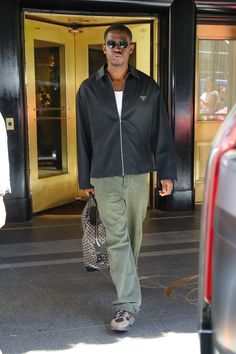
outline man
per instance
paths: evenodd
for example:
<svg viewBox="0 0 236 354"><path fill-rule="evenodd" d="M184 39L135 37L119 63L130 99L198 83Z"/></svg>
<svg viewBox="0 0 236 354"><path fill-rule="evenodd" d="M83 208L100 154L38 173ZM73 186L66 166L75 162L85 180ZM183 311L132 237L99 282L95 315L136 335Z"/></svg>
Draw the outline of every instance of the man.
<svg viewBox="0 0 236 354"><path fill-rule="evenodd" d="M161 181L162 189L159 194L164 197L172 192L173 184L172 180L176 179L175 151L166 115L159 88L153 79L141 72L129 66L128 60L134 49L131 32L126 26L119 24L114 24L105 31L103 50L107 58L107 63L96 73L83 82L77 94L77 108L79 183L87 195L91 192L95 193L101 218L106 229L106 243L109 259L111 277L116 288L117 298L113 303L114 317L111 322L111 328L116 331L127 331L134 322L141 306L141 294L139 281L137 273L137 264L142 238L142 223L146 213L148 196L147 183L148 173L157 169Z"/></svg>
<svg viewBox="0 0 236 354"><path fill-rule="evenodd" d="M0 112L0 147L1 145L0 154L0 229L5 223L6 217L6 213L5 206L3 198L5 194L5 193L10 192L10 186L9 167L8 150L6 129L4 120Z"/></svg>

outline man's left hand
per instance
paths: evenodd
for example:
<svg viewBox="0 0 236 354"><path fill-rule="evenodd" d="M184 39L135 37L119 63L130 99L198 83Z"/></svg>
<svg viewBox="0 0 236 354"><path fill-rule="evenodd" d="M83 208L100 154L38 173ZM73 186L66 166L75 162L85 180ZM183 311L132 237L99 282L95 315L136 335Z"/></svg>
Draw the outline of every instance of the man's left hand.
<svg viewBox="0 0 236 354"><path fill-rule="evenodd" d="M166 180L160 180L162 186L162 190L159 191L159 195L162 196L166 196L171 194L173 189L173 184L172 180L168 180L168 179Z"/></svg>

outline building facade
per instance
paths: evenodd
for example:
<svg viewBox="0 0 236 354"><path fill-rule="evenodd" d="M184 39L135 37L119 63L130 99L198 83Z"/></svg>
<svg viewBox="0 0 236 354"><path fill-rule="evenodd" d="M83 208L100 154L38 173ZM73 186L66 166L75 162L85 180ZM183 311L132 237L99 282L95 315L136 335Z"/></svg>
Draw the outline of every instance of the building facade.
<svg viewBox="0 0 236 354"><path fill-rule="evenodd" d="M231 107L235 90L229 74L233 69L232 59L226 61L231 69L227 69L225 61L217 66L214 61L219 57L234 57L235 31L236 22L234 2L178 0L153 1L119 0L115 1L101 0L15 0L1 1L0 42L0 66L1 74L0 97L0 109L6 121L8 132L12 193L6 196L6 202L9 221L26 221L36 212L68 202L84 195L78 188L75 138L75 93L82 80L95 70L104 59L101 52L102 35L105 27L114 22L123 22L132 28L137 49L132 63L155 78L159 83L164 97L176 146L178 176L173 195L166 198L158 199L156 191L158 187L158 177L155 173L150 175L150 206L168 210L193 210L195 202L200 202L204 183L204 161L209 150L209 137L205 138L205 131L216 131L224 118L226 110L221 112L219 105L217 112L201 111L200 104L204 103L203 86L206 86L206 75L210 76L208 67L215 65L214 82L218 84L216 96L220 99L219 90L225 91L227 84L231 89ZM222 74L227 71L227 78Z"/></svg>

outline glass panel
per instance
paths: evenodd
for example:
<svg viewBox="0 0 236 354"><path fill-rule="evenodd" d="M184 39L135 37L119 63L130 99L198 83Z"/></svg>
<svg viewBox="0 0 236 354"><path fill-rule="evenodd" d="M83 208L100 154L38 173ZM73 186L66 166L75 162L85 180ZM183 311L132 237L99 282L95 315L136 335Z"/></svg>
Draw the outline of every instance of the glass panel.
<svg viewBox="0 0 236 354"><path fill-rule="evenodd" d="M106 61L106 57L104 53L103 54L102 44L97 44L99 45L90 45L88 46L89 56L89 76L96 72Z"/></svg>
<svg viewBox="0 0 236 354"><path fill-rule="evenodd" d="M51 176L67 172L67 132L66 109L65 71L65 50L64 45L35 40L34 43L35 67L36 106L37 128L38 173L39 178Z"/></svg>
<svg viewBox="0 0 236 354"><path fill-rule="evenodd" d="M199 40L199 109L198 120L224 120L228 112L236 101L236 40Z"/></svg>
<svg viewBox="0 0 236 354"><path fill-rule="evenodd" d="M103 54L102 44L97 44L99 45L89 45L88 49L89 51L89 75L91 75L94 73L102 66L106 63L106 57L104 53ZM129 59L129 63L133 66L136 67L136 50L135 48L132 54Z"/></svg>

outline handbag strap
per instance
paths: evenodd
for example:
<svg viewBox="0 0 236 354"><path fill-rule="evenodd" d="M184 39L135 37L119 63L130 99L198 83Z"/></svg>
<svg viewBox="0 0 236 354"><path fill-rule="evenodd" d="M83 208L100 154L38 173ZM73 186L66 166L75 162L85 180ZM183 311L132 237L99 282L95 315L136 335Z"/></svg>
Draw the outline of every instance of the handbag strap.
<svg viewBox="0 0 236 354"><path fill-rule="evenodd" d="M97 202L95 197L93 193L91 192L89 192L89 206L90 208L92 203L91 202L92 200L97 208Z"/></svg>
<svg viewBox="0 0 236 354"><path fill-rule="evenodd" d="M95 241L98 247L100 247L100 244L98 238L98 227L99 213L96 199L93 193L91 192L89 192L89 208L91 208L91 201L93 201L95 205L96 209L96 215L95 232Z"/></svg>

